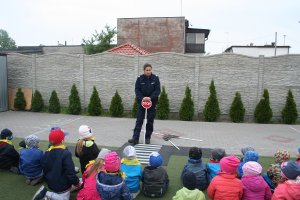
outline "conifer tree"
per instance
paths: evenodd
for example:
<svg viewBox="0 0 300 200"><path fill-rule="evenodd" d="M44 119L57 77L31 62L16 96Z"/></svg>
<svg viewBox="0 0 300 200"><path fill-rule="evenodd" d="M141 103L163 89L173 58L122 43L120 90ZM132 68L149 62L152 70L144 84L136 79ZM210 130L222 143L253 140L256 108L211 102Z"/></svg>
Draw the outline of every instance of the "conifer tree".
<svg viewBox="0 0 300 200"><path fill-rule="evenodd" d="M50 97L49 102L49 112L52 113L60 113L61 110L60 103L59 99L55 90L53 90Z"/></svg>
<svg viewBox="0 0 300 200"><path fill-rule="evenodd" d="M137 99L138 98L134 97L134 102L132 108L132 117L135 118L137 117L137 112L138 108Z"/></svg>
<svg viewBox="0 0 300 200"><path fill-rule="evenodd" d="M285 124L294 124L296 121L298 117L297 107L291 90L289 90L286 99L286 103L282 111L282 119Z"/></svg>
<svg viewBox="0 0 300 200"><path fill-rule="evenodd" d="M269 123L271 119L273 114L272 115L272 110L270 106L269 94L267 89L264 89L263 98L260 100L255 109L254 115L255 119L256 122L261 123Z"/></svg>
<svg viewBox="0 0 300 200"><path fill-rule="evenodd" d="M169 105L169 101L168 96L165 90L165 88L163 85L162 90L162 91L159 97L157 108L157 113L158 119L163 119L161 120L167 119L169 118L169 114L170 110Z"/></svg>
<svg viewBox="0 0 300 200"><path fill-rule="evenodd" d="M78 91L75 84L73 84L71 89L71 93L69 97L69 103L68 112L71 114L76 115L80 114L81 110L81 105L80 98L78 92Z"/></svg>
<svg viewBox="0 0 300 200"><path fill-rule="evenodd" d="M41 94L37 89L34 93L34 94L32 98L31 110L34 112L38 112L42 111L42 110L44 107L44 101Z"/></svg>
<svg viewBox="0 0 300 200"><path fill-rule="evenodd" d="M119 94L118 93L117 89L115 93L115 94L112 98L109 110L112 117L121 117L123 114L124 109L123 106L122 100Z"/></svg>
<svg viewBox="0 0 300 200"><path fill-rule="evenodd" d="M14 101L14 108L17 110L25 110L26 104L26 102L24 94L21 89L22 88L18 88Z"/></svg>
<svg viewBox="0 0 300 200"><path fill-rule="evenodd" d="M89 115L96 116L97 116L101 115L102 111L101 100L100 100L98 92L95 86L93 88L93 92L90 98L90 102L88 106L88 111Z"/></svg>
<svg viewBox="0 0 300 200"><path fill-rule="evenodd" d="M194 102L193 102L190 88L187 85L185 92L185 96L181 104L179 112L179 116L180 120L187 121L192 121L194 114Z"/></svg>
<svg viewBox="0 0 300 200"><path fill-rule="evenodd" d="M203 113L205 121L212 122L216 122L220 115L220 110L218 101L217 96L216 90L215 87L214 82L212 79L210 86L210 95L207 100L205 106Z"/></svg>
<svg viewBox="0 0 300 200"><path fill-rule="evenodd" d="M243 122L244 120L245 113L245 109L243 103L241 99L241 96L239 92L236 92L235 97L231 105L230 110L230 117L232 121L236 123Z"/></svg>

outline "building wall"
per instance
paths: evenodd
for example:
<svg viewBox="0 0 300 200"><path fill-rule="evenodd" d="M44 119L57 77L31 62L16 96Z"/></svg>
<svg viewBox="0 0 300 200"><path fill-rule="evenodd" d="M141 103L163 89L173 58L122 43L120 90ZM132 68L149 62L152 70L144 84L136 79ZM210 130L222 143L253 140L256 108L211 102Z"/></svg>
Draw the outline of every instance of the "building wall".
<svg viewBox="0 0 300 200"><path fill-rule="evenodd" d="M265 47L261 48L249 47L250 48L240 47L242 48L237 47L233 47L233 53L238 54L240 54L250 56L257 57L261 55L265 56L266 57L270 57L275 55L275 47L271 47L269 48ZM277 48L276 51L276 56L283 55L289 54L289 49L287 48Z"/></svg>
<svg viewBox="0 0 300 200"><path fill-rule="evenodd" d="M58 52L62 53L77 54L84 54L84 51L83 46L79 45L70 45L68 46L44 46L42 47L43 51L43 54L58 53Z"/></svg>
<svg viewBox="0 0 300 200"><path fill-rule="evenodd" d="M228 53L209 56L202 56L171 53L157 53L144 56L128 56L109 53L103 53L94 55L84 55L56 54L27 56L19 54L11 54L7 55L8 67L8 86L12 89L19 87L37 89L42 93L45 102L47 105L52 90L56 90L63 106L67 106L72 84L75 83L79 91L83 107L87 107L94 85L98 90L104 109L108 109L112 97L117 89L122 99L126 110L131 110L134 98L134 84L137 76L143 73L143 63L152 63L153 73L159 75L162 86L165 86L170 102L171 112L178 112L184 95L186 85L191 88L196 112L202 113L209 94L209 86L212 79L214 79L222 115L228 115L235 92L240 91L247 114L251 118L265 88L269 90L271 106L275 117L279 117L285 101L288 89L292 90L299 112L300 110L300 55L289 55L273 57L251 57Z"/></svg>
<svg viewBox="0 0 300 200"><path fill-rule="evenodd" d="M117 18L117 28L118 32L117 37L117 41L118 45L125 43L131 43L140 47L152 53L159 52L171 52L184 53L185 41L184 42L185 26L185 17L155 17L151 18Z"/></svg>

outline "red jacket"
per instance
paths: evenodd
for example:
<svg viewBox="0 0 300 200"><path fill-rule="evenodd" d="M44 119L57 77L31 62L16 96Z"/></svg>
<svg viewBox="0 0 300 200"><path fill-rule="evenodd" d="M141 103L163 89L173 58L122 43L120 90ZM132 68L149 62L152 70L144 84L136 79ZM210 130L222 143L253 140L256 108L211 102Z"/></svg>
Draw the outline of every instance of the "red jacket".
<svg viewBox="0 0 300 200"><path fill-rule="evenodd" d="M289 180L277 186L272 197L272 200L299 200L300 198L300 177L299 177L295 180Z"/></svg>
<svg viewBox="0 0 300 200"><path fill-rule="evenodd" d="M271 200L272 193L271 192L270 188L265 181L262 176L254 176L244 175L241 180L243 184L244 189L243 192L243 200Z"/></svg>
<svg viewBox="0 0 300 200"><path fill-rule="evenodd" d="M243 192L243 187L242 182L238 179L237 179L235 174L230 174L223 172L219 172L219 175L213 178L207 190L208 196L213 200L239 200L242 198Z"/></svg>

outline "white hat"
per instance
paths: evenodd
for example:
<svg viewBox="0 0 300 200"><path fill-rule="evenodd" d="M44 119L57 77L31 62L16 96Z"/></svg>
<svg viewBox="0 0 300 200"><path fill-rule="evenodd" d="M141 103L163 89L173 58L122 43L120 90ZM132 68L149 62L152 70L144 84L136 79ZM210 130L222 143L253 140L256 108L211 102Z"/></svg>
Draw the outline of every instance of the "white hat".
<svg viewBox="0 0 300 200"><path fill-rule="evenodd" d="M100 159L104 159L104 158L107 154L111 152L111 150L104 148L103 147L99 153L97 158Z"/></svg>
<svg viewBox="0 0 300 200"><path fill-rule="evenodd" d="M79 138L82 139L88 138L92 136L93 134L91 129L86 125L81 125L79 128Z"/></svg>
<svg viewBox="0 0 300 200"><path fill-rule="evenodd" d="M134 147L129 145L130 146L126 146L123 151L123 153L124 157L128 159L132 159L136 157L136 151Z"/></svg>

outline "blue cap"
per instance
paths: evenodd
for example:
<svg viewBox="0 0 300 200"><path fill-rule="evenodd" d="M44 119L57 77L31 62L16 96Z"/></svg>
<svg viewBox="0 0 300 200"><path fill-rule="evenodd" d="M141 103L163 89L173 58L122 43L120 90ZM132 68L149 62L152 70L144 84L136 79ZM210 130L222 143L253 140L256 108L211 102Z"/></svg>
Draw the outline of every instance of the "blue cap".
<svg viewBox="0 0 300 200"><path fill-rule="evenodd" d="M300 146L298 149L298 153L300 153Z"/></svg>
<svg viewBox="0 0 300 200"><path fill-rule="evenodd" d="M60 127L52 127L50 130L50 132L54 130L61 130L64 134L64 136L68 136L69 134L69 132L67 132L63 131Z"/></svg>

